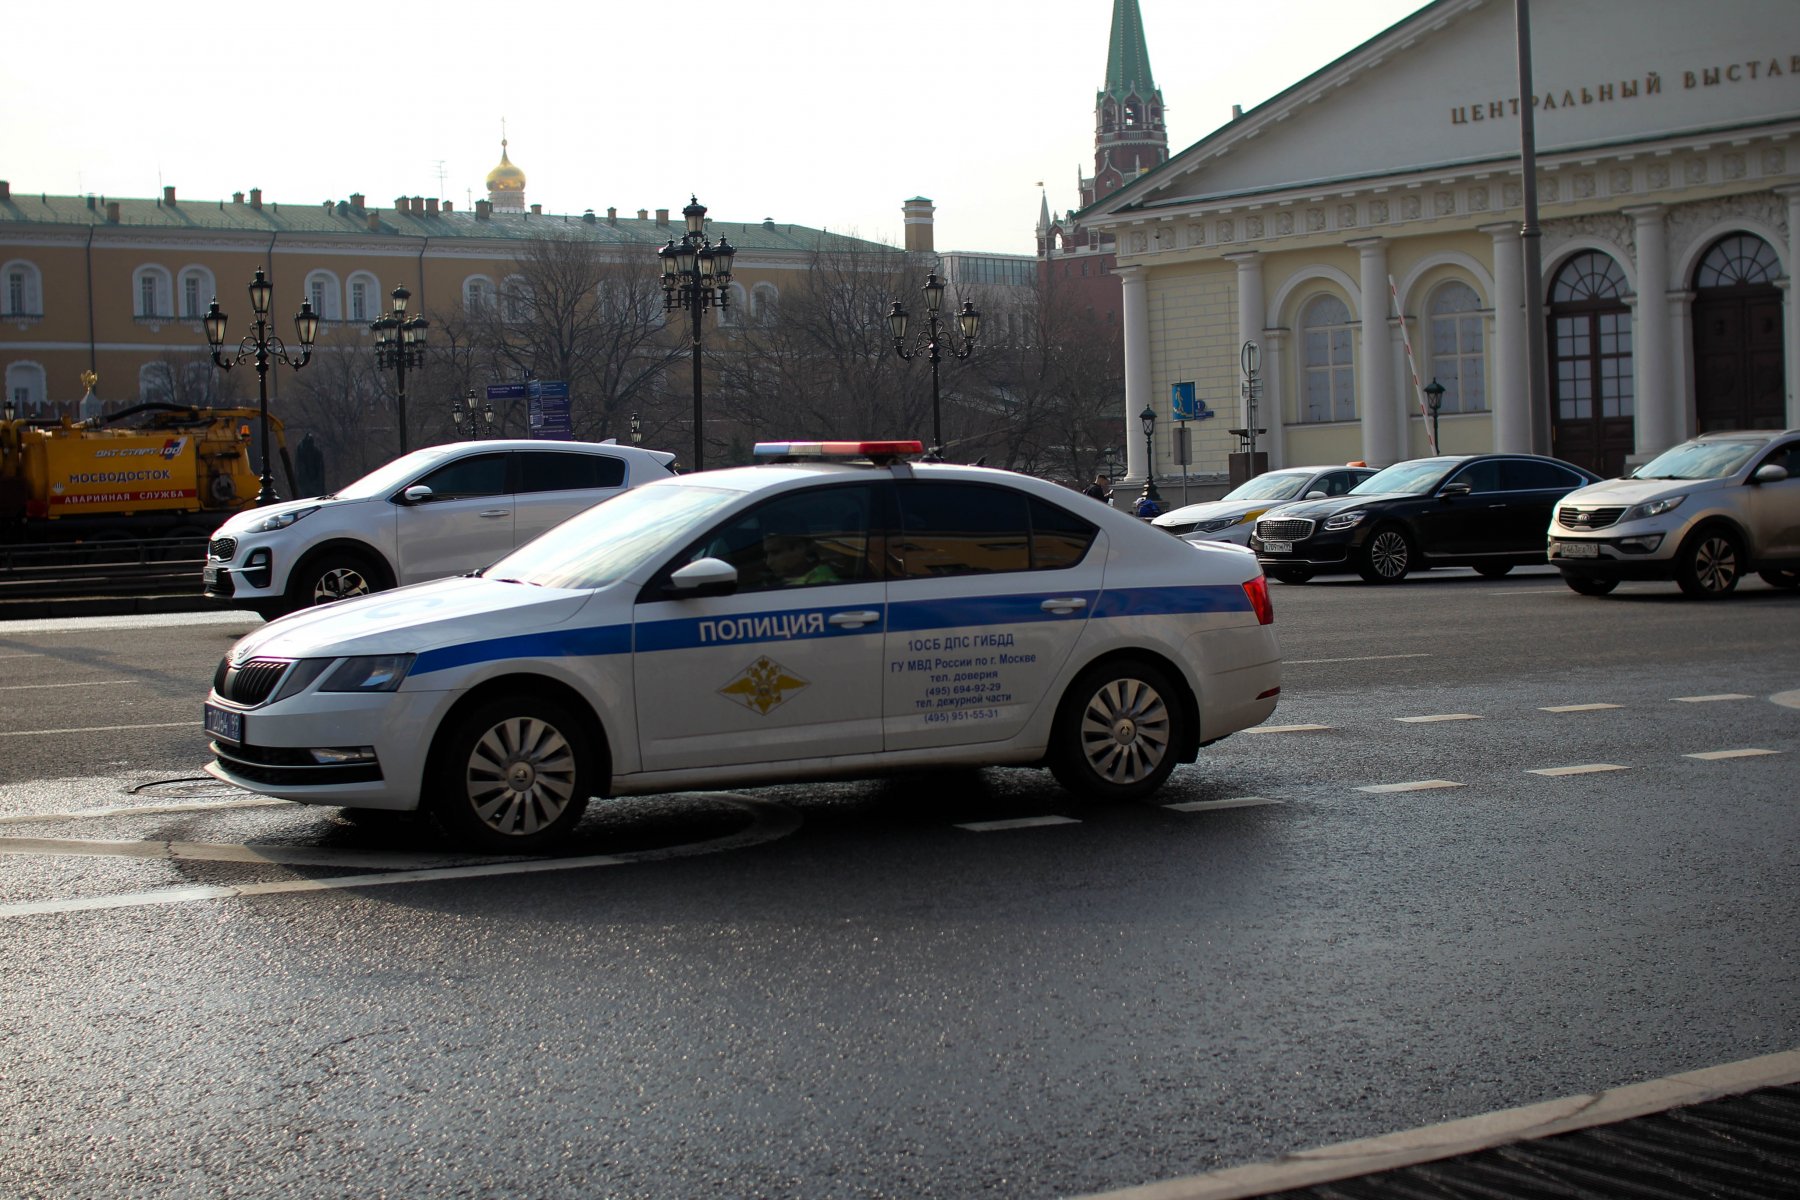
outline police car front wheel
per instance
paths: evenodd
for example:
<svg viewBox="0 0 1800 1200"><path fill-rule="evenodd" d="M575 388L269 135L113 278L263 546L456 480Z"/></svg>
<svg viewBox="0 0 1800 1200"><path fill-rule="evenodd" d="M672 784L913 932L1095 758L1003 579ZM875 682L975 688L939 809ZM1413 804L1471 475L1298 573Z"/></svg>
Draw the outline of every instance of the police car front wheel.
<svg viewBox="0 0 1800 1200"><path fill-rule="evenodd" d="M531 852L557 841L580 819L600 778L584 721L567 707L549 699L510 697L488 701L460 716L437 746L426 800L450 839L479 850L504 853Z"/></svg>
<svg viewBox="0 0 1800 1200"><path fill-rule="evenodd" d="M1098 800L1131 800L1150 795L1161 786L1175 766L1185 719L1174 685L1165 670L1148 662L1123 659L1085 672L1068 691L1057 720L1049 764L1057 780L1071 792Z"/></svg>

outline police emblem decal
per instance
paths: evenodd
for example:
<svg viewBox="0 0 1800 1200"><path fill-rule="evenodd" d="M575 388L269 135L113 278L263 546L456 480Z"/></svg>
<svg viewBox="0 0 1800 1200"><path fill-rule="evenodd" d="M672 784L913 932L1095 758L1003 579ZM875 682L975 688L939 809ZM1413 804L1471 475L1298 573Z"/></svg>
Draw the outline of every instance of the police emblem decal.
<svg viewBox="0 0 1800 1200"><path fill-rule="evenodd" d="M720 694L764 716L799 690L807 686L809 681L791 674L784 667L763 655L746 668L719 690Z"/></svg>

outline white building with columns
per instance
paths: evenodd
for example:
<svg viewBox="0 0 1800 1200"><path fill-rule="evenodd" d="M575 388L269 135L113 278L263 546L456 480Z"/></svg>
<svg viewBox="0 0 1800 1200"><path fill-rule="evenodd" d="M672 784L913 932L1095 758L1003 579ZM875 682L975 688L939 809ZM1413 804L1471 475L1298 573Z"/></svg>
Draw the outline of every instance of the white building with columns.
<svg viewBox="0 0 1800 1200"><path fill-rule="evenodd" d="M1433 377L1444 389L1435 429L1444 453L1538 449L1610 474L1699 430L1800 427L1794 372L1800 361L1800 320L1790 282L1800 247L1800 11L1795 0L1532 0L1530 14L1548 414L1529 410L1516 12L1512 0L1437 0L1077 215L1116 238L1123 297L1127 429L1147 404L1159 415L1151 464L1141 438L1129 438L1131 478L1172 473L1171 396L1184 383L1223 418L1191 424L1194 472L1220 474L1244 442L1229 429L1263 427L1256 444L1274 466L1362 460L1380 466L1432 452L1425 391ZM1253 421L1245 407L1240 351L1247 341L1260 348L1260 395Z"/></svg>

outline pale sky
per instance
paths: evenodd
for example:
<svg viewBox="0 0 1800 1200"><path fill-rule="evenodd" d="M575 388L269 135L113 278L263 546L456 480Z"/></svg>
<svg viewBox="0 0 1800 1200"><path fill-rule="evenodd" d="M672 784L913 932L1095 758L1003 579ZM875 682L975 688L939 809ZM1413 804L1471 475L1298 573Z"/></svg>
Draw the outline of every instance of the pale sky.
<svg viewBox="0 0 1800 1200"><path fill-rule="evenodd" d="M42 192L152 198L171 184L182 201L215 201L260 186L266 202L309 206L360 192L381 209L401 195L439 196L462 208L485 195L484 177L498 161L503 118L512 161L527 174L527 201L554 213L681 209L693 192L720 220L789 222L901 244L901 202L922 195L935 201L937 249L1032 254L1042 180L1053 212L1077 207L1076 172L1093 173L1094 95L1104 81L1112 0L973 0L919 4L845 0L607 0L579 5L451 1L331 6L255 3L170 10L130 0L6 4L7 82L0 108L0 174L18 196ZM1423 0L1287 0L1276 8L1224 0L1139 0L1154 77L1164 96L1172 153L1226 123L1234 103L1250 109L1423 6Z"/></svg>

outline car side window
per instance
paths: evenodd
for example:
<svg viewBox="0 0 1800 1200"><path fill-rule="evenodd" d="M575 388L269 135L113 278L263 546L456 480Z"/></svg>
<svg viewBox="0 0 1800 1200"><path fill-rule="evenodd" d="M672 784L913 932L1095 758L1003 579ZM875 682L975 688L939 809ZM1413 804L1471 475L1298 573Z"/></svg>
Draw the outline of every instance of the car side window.
<svg viewBox="0 0 1800 1200"><path fill-rule="evenodd" d="M731 563L739 571L739 592L778 590L865 581L876 577L870 532L873 491L868 485L820 487L779 496L737 517L708 534L687 557L688 562L709 556Z"/></svg>
<svg viewBox="0 0 1800 1200"><path fill-rule="evenodd" d="M1757 470L1766 465L1780 465L1786 469L1790 478L1800 478L1800 441L1784 447L1779 447L1767 456L1764 461L1757 466Z"/></svg>
<svg viewBox="0 0 1800 1200"><path fill-rule="evenodd" d="M897 486L899 521L890 549L890 569L897 578L927 578L1023 571L1031 567L1030 528L1026 496L1012 490L975 484L913 480Z"/></svg>
<svg viewBox="0 0 1800 1200"><path fill-rule="evenodd" d="M1352 472L1345 471L1329 472L1307 491L1322 490L1329 497L1342 496L1367 476L1360 476Z"/></svg>
<svg viewBox="0 0 1800 1200"><path fill-rule="evenodd" d="M623 460L607 455L565 451L534 451L517 452L519 469L517 491L521 493L618 488L624 485L626 472Z"/></svg>
<svg viewBox="0 0 1800 1200"><path fill-rule="evenodd" d="M1467 464L1446 482L1451 483L1467 483L1474 494L1498 492L1502 489L1499 461L1485 460Z"/></svg>
<svg viewBox="0 0 1800 1200"><path fill-rule="evenodd" d="M1064 508L1032 496L1029 500L1029 513L1031 521L1031 544L1030 563L1033 570L1061 569L1074 566L1083 559L1098 533L1097 527Z"/></svg>
<svg viewBox="0 0 1800 1200"><path fill-rule="evenodd" d="M1501 479L1507 491L1541 490L1571 490L1584 484L1585 480L1571 471L1553 464L1520 459L1504 461Z"/></svg>
<svg viewBox="0 0 1800 1200"><path fill-rule="evenodd" d="M432 488L431 501L502 495L507 493L507 455L502 452L474 455L441 465L414 482Z"/></svg>

